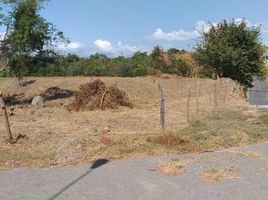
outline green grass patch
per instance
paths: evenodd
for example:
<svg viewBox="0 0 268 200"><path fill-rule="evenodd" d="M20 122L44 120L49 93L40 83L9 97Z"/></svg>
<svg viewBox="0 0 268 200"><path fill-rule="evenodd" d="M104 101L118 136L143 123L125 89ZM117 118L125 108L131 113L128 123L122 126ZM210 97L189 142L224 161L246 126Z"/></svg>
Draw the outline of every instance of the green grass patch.
<svg viewBox="0 0 268 200"><path fill-rule="evenodd" d="M22 167L39 168L47 167L50 163L50 160L53 158L54 154L51 148L45 146L43 147L36 147L38 148L31 150L33 151L16 151L15 149L3 150L0 151L0 158L1 168L5 169L6 168Z"/></svg>

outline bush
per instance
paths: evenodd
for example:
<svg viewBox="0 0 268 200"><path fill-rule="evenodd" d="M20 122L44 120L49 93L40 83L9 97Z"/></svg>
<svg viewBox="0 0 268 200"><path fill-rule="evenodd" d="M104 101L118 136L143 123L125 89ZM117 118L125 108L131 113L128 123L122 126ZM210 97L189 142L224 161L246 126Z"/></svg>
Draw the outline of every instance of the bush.
<svg viewBox="0 0 268 200"><path fill-rule="evenodd" d="M236 80L246 88L252 87L253 76L265 77L265 55L266 49L260 38L261 32L260 27L249 27L245 21L239 22L223 20L224 21L216 25L212 25L208 32L202 34L202 39L196 49L195 58L199 64L209 69L213 69L214 73L220 77L228 77L234 80Z"/></svg>

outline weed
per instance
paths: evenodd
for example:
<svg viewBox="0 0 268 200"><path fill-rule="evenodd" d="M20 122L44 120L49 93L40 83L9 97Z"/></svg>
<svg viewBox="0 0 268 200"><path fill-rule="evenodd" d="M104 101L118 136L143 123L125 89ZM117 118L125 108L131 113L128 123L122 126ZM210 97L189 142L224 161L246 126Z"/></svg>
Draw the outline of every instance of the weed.
<svg viewBox="0 0 268 200"><path fill-rule="evenodd" d="M184 167L189 163L187 162L180 161L177 159L173 159L168 161L162 162L161 162L156 166L156 170L165 175L170 176L176 176L181 175L185 173Z"/></svg>
<svg viewBox="0 0 268 200"><path fill-rule="evenodd" d="M220 183L224 181L224 180L228 180L233 179L237 177L234 172L230 169L223 169L215 168L211 168L206 171L202 173L202 178L205 183Z"/></svg>

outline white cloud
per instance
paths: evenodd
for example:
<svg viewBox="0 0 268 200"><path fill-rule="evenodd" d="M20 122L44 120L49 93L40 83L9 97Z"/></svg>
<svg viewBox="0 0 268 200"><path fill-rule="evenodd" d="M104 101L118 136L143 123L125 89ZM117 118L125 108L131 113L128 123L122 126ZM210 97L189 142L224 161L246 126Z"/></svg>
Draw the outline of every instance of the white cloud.
<svg viewBox="0 0 268 200"><path fill-rule="evenodd" d="M95 45L97 49L96 49L95 53L98 52L104 53L110 56L129 56L138 51L140 51L143 49L141 48L136 46L132 46L127 44L124 44L120 41L116 43L118 44L114 45L111 45L113 44L109 41L107 40L103 40L97 39L99 40L94 41L94 45Z"/></svg>
<svg viewBox="0 0 268 200"><path fill-rule="evenodd" d="M210 31L209 30L212 26L216 26L217 24L216 22L208 23L202 20L198 20L200 21L197 21L195 26L193 30L191 31L186 31L182 29L169 32L166 32L161 29L162 28L157 28L155 32L152 35L148 36L148 38L153 40L170 41L185 41L195 39L201 36L201 33L206 32ZM248 20L244 20L243 18L236 18L233 20L237 23L242 23L240 22L245 21L248 26L256 26L256 27L261 25L262 29L262 33L268 33L268 23L254 23Z"/></svg>
<svg viewBox="0 0 268 200"><path fill-rule="evenodd" d="M63 44L58 44L56 47L57 50L65 52L68 51L76 51L83 48L84 47L81 43L77 42L69 42L71 43Z"/></svg>
<svg viewBox="0 0 268 200"><path fill-rule="evenodd" d="M58 49L62 51L73 50L75 50L83 48L83 45L81 43L77 42L69 42L71 43L64 44L60 44L57 46L57 50Z"/></svg>
<svg viewBox="0 0 268 200"><path fill-rule="evenodd" d="M157 28L155 32L150 36L148 37L154 40L158 40L173 41L180 41L189 40L193 39L197 37L197 33L194 31L184 31L183 29L176 31L168 32L164 32L161 28Z"/></svg>
<svg viewBox="0 0 268 200"><path fill-rule="evenodd" d="M93 45L86 45L79 42L71 42L67 44L59 43L61 44L54 44L54 50L61 54L66 55L69 53L73 53L83 57L89 57L87 56L100 52L98 53L103 53L107 55L112 57L117 56L130 56L137 51L139 51L143 50L143 48L126 44L124 44L120 41L114 45L110 42L111 41L98 39L93 42ZM1 37L1 32L0 35Z"/></svg>
<svg viewBox="0 0 268 200"><path fill-rule="evenodd" d="M103 51L112 51L113 49L113 48L110 42L106 40L97 39L99 40L94 41L95 46L99 49Z"/></svg>
<svg viewBox="0 0 268 200"><path fill-rule="evenodd" d="M218 24L214 22L215 23L206 23L205 21L201 20L200 20L196 22L196 27L195 25L194 31L197 32L197 36L198 36L202 33L205 32L205 33L209 31L209 30L212 26L216 26Z"/></svg>
<svg viewBox="0 0 268 200"><path fill-rule="evenodd" d="M0 32L0 40L4 40L4 39L6 32Z"/></svg>
<svg viewBox="0 0 268 200"><path fill-rule="evenodd" d="M196 24L194 30L190 31L186 31L182 29L175 31L168 32L164 32L161 28L157 28L155 32L147 38L150 38L148 39L167 41L183 41L190 40L198 38L201 34L202 32L206 32L211 28L211 24L206 23L205 21L200 20L196 22ZM212 23L212 25L216 25L216 23Z"/></svg>
<svg viewBox="0 0 268 200"><path fill-rule="evenodd" d="M260 23L261 27L262 33L267 34L268 32L268 23L264 22L265 23Z"/></svg>
<svg viewBox="0 0 268 200"><path fill-rule="evenodd" d="M123 44L120 40L117 44L117 49L115 50L120 51L132 53L134 53L140 50L141 49L136 46L132 46L125 44Z"/></svg>
<svg viewBox="0 0 268 200"><path fill-rule="evenodd" d="M61 54L66 55L69 53L73 53L84 57L89 55L90 48L83 44L79 42L69 42L71 43L63 44L54 44L54 47L56 51Z"/></svg>

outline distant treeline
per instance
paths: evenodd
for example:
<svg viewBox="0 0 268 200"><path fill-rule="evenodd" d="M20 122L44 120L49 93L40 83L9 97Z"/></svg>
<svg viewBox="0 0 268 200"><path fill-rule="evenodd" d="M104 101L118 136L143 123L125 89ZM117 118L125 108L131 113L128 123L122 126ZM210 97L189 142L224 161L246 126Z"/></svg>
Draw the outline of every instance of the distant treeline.
<svg viewBox="0 0 268 200"><path fill-rule="evenodd" d="M162 73L175 74L186 77L191 77L196 76L198 69L197 65L192 57L192 53L186 51L173 48L166 51L157 46L153 50L150 54L143 52L136 52L132 57L124 57L122 56L110 58L103 54L98 53L90 56L89 58L82 58L74 54L70 54L66 56L60 55L58 54L45 52L39 56L32 58L30 57L22 63L26 63L20 70L23 76L110 76L131 77L151 75L157 75ZM1 73L1 76L16 76L9 69Z"/></svg>

